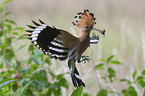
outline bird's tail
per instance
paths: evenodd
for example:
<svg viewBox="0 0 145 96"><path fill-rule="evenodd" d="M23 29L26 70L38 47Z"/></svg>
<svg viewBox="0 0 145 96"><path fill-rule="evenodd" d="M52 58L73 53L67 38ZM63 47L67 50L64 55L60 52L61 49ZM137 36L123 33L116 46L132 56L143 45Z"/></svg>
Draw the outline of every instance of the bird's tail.
<svg viewBox="0 0 145 96"><path fill-rule="evenodd" d="M79 86L85 87L85 85L81 78L80 77L80 76L75 66L74 73L72 70L71 75L72 81L74 86L77 87L81 87Z"/></svg>

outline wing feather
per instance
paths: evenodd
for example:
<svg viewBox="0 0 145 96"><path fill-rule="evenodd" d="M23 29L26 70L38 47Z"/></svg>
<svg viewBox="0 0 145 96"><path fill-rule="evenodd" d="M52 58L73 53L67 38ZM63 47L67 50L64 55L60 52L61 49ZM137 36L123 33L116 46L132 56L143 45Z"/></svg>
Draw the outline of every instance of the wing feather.
<svg viewBox="0 0 145 96"><path fill-rule="evenodd" d="M44 54L50 55L50 57L61 60L65 60L67 58L68 54L68 50L69 50L68 46L64 46L67 45L64 39L62 39L63 36L61 35L65 35L64 34L63 30L57 29L55 27L51 27L45 24L43 21L39 20L41 24L39 24L32 20L32 21L36 27L34 26L28 25L29 28L31 28L31 30L25 30L31 34L28 34L28 38L33 41L31 42L42 51L44 52ZM65 33L69 34L68 33L68 32L65 31Z"/></svg>

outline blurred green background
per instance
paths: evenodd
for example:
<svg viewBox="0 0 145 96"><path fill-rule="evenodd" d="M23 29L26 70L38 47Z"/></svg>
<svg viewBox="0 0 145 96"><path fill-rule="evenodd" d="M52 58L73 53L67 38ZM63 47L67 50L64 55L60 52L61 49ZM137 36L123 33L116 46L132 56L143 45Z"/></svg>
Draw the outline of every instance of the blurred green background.
<svg viewBox="0 0 145 96"><path fill-rule="evenodd" d="M86 50L85 55L93 56L93 60L97 63L96 60L102 58L106 58L112 54L115 55L115 59L119 60L124 66L112 66L116 71L116 77L120 79L125 77L131 79L132 74L135 69L139 71L145 69L145 40L144 36L145 26L145 0L15 0L7 4L7 10L14 13L7 18L14 20L18 26L23 27L27 30L27 24L30 24L32 19L36 21L40 19L50 26L54 25L57 28L63 29L75 35L79 36L79 29L72 25L73 20L74 22L74 17L78 12L82 11L87 8L96 16L97 23L94 27L106 30L106 36L104 37L100 35L100 42L96 45L92 45ZM77 64L78 69L82 78L86 83L87 86L84 88L84 92L86 92L94 96L99 88L93 67L92 62L84 64ZM63 62L52 60L51 69L58 74L69 71L67 65L67 61ZM20 50L16 54L19 60L23 60L27 58L28 53L27 48ZM123 83L117 82L111 85L117 92L122 89L126 89L126 85ZM17 41L11 45L14 46L14 50L17 50L18 46L24 44L31 44L29 40L22 41ZM73 87L71 83L71 79L69 75L65 75L66 79L70 82L69 90L63 90L64 94L72 91ZM99 71L99 74L103 74L103 72ZM93 31L95 34L99 34L97 32ZM101 85L105 82L101 81ZM74 34L73 29L75 32Z"/></svg>

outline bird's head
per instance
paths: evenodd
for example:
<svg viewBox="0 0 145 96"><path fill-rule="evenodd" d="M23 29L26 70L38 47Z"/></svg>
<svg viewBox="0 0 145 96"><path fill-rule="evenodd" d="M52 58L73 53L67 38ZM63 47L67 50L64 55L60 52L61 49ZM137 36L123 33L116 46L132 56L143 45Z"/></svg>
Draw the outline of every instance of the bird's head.
<svg viewBox="0 0 145 96"><path fill-rule="evenodd" d="M95 28L92 27L96 24L96 18L95 18L93 13L90 13L88 9L84 9L84 11L82 12L77 13L77 15L73 18L75 18L75 22L72 22L73 24L74 25L80 28L82 28L80 29L84 32L89 32L94 29L95 30L96 30L102 33L103 35L105 32L105 30L102 30Z"/></svg>

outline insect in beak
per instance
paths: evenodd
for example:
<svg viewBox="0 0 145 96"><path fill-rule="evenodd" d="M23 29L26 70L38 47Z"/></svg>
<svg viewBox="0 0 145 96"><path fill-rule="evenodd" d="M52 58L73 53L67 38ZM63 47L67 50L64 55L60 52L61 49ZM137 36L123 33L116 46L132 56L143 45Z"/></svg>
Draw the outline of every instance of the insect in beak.
<svg viewBox="0 0 145 96"><path fill-rule="evenodd" d="M92 28L92 30L98 31L103 35L105 36L105 31L106 33L105 29L101 30L97 28Z"/></svg>

